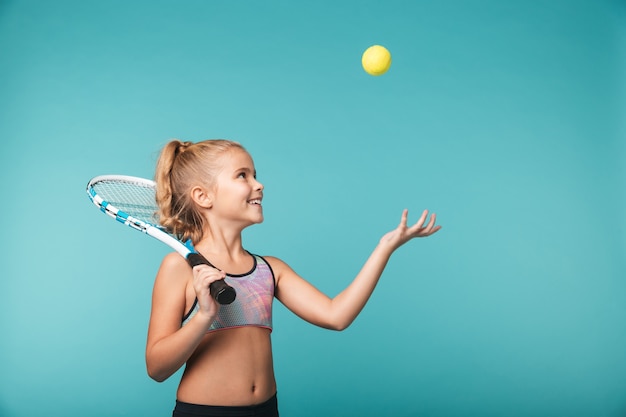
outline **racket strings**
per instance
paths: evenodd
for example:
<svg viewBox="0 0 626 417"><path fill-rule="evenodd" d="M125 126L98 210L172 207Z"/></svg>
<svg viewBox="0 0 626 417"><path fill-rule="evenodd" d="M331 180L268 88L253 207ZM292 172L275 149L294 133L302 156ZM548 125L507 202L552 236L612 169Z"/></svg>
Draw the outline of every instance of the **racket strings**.
<svg viewBox="0 0 626 417"><path fill-rule="evenodd" d="M129 182L118 180L108 180L93 184L94 191L107 203L135 218L142 221L154 224L158 224L157 208L155 196L155 189L149 185Z"/></svg>

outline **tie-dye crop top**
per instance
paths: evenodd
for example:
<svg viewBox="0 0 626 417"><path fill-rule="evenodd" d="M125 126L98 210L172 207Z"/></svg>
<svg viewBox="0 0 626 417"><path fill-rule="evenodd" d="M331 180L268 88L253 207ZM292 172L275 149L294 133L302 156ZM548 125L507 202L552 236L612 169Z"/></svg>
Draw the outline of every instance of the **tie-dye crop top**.
<svg viewBox="0 0 626 417"><path fill-rule="evenodd" d="M272 305L275 287L275 279L271 267L263 257L253 254L254 264L252 270L246 274L236 275L226 274L225 281L236 290L236 298L231 304L221 305L217 315L207 332L224 329L247 326L265 327L272 331ZM182 327L197 313L199 308L197 297L189 312L183 317Z"/></svg>

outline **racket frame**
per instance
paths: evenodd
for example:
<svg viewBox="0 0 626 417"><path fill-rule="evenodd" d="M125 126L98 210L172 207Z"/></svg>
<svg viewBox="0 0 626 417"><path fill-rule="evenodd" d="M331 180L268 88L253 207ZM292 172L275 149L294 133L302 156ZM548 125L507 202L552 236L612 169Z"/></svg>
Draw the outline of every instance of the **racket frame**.
<svg viewBox="0 0 626 417"><path fill-rule="evenodd" d="M121 181L135 184L156 190L156 183L151 180L139 177L124 175L101 175L93 178L87 183L87 193L90 199L103 213L121 223L150 236L160 241L176 251L187 260L191 267L202 264L204 264L214 267L208 260L194 250L190 242L185 244L166 232L162 226L141 220L125 212L102 198L94 189L94 185L101 182L110 181ZM222 279L211 284L212 293L215 299L221 304L229 304L234 301L236 294L232 288L226 284ZM155 212L156 210L156 200L154 204Z"/></svg>

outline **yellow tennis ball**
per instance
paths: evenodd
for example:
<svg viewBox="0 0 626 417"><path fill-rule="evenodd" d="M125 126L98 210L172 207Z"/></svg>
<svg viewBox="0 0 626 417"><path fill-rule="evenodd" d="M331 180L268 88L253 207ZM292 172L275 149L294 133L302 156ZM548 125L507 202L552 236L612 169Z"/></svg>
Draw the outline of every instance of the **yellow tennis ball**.
<svg viewBox="0 0 626 417"><path fill-rule="evenodd" d="M362 66L367 73L374 76L378 76L384 74L390 68L391 62L391 54L385 47L378 45L373 45L365 50L362 56Z"/></svg>

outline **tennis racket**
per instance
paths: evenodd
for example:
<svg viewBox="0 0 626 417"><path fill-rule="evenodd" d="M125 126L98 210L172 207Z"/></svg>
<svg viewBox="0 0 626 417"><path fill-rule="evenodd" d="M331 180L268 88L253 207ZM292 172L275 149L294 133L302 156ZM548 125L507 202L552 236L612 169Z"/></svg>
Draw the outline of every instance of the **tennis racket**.
<svg viewBox="0 0 626 417"><path fill-rule="evenodd" d="M87 185L87 192L92 202L104 213L121 223L155 238L172 248L187 260L191 267L202 264L214 267L208 260L194 250L191 243L185 244L178 240L159 225L156 216L157 208L155 196L156 190L156 183L147 179L122 175L103 175L92 178ZM236 291L223 280L217 280L210 285L210 293L219 304L231 304L236 297Z"/></svg>

